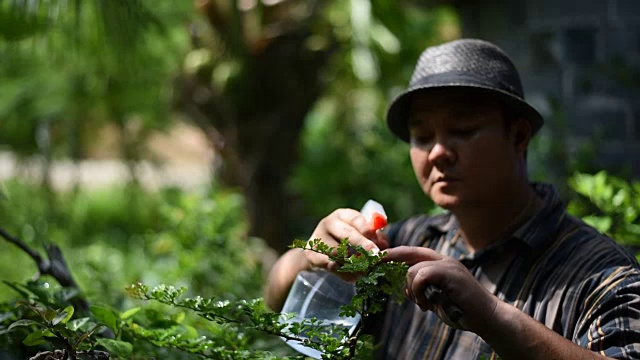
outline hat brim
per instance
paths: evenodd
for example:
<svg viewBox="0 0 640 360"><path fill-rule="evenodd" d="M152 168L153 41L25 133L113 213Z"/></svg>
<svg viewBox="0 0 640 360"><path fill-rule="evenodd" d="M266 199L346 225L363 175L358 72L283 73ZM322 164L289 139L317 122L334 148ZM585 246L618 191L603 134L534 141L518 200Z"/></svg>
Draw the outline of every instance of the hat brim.
<svg viewBox="0 0 640 360"><path fill-rule="evenodd" d="M408 143L410 139L408 124L408 120L412 97L418 93L427 93L437 91L444 89L467 89L494 97L508 107L518 115L524 117L531 123L533 135L542 127L544 121L538 111L522 99L508 92L488 86L453 83L444 83L442 84L431 84L412 87L396 97L392 102L388 109L386 118L388 127L393 134L402 140Z"/></svg>

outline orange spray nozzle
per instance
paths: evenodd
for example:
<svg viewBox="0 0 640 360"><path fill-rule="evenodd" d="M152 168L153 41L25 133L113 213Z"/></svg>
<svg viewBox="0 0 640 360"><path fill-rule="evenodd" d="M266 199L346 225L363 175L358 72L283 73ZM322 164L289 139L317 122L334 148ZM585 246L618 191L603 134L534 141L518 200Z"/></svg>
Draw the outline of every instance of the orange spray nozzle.
<svg viewBox="0 0 640 360"><path fill-rule="evenodd" d="M381 204L373 200L368 200L362 208L361 213L364 216L368 223L370 228L375 231L384 228L387 224L387 217L384 209Z"/></svg>

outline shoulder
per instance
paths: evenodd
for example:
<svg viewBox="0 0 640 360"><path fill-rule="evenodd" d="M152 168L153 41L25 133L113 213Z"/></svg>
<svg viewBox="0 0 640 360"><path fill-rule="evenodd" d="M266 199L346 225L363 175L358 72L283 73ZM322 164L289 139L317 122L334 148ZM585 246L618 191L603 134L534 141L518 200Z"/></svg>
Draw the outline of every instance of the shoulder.
<svg viewBox="0 0 640 360"><path fill-rule="evenodd" d="M576 217L566 215L560 222L557 230L556 237L544 251L536 267L545 284L544 288L552 287L563 288L578 299L583 311L589 309L593 310L616 295L617 291L632 291L636 296L640 296L640 268L635 257L624 248L609 237L600 233L595 229Z"/></svg>
<svg viewBox="0 0 640 360"><path fill-rule="evenodd" d="M624 248L609 237L600 233L594 228L586 224L578 218L565 214L559 221L555 231L549 233L547 243L532 254L538 260L533 262L538 273L544 277L550 276L558 281L562 281L567 286L578 286L583 287L583 291L591 292L613 274L621 269L626 269L623 273L636 279L639 267L637 259Z"/></svg>
<svg viewBox="0 0 640 360"><path fill-rule="evenodd" d="M413 216L409 218L393 223L389 224L385 230L389 236L391 246L409 245L414 246L420 245L427 239L442 233L446 233L453 225L453 216L449 213L444 213L431 216L423 214Z"/></svg>
<svg viewBox="0 0 640 360"><path fill-rule="evenodd" d="M565 216L559 229L558 240L560 242L559 250L564 253L569 254L575 261L580 263L584 266L594 269L610 268L612 266L627 266L638 269L639 265L635 257L626 249L610 237L603 234L574 216L568 215Z"/></svg>

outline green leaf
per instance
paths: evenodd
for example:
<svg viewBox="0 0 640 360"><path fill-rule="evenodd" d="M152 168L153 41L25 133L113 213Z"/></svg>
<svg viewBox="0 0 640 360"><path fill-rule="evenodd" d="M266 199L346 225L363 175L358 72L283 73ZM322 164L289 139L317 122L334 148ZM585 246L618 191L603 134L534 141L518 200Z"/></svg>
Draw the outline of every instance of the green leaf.
<svg viewBox="0 0 640 360"><path fill-rule="evenodd" d="M61 312L52 320L52 325L54 326L60 323L65 324L66 324L73 315L74 311L74 309L72 306L68 306Z"/></svg>
<svg viewBox="0 0 640 360"><path fill-rule="evenodd" d="M25 327L34 325L42 327L44 325L36 321L27 319L21 319L11 324L8 328L8 330L12 330L13 328L20 327Z"/></svg>
<svg viewBox="0 0 640 360"><path fill-rule="evenodd" d="M630 224L634 222L638 216L638 211L640 210L640 206L637 210L634 206L630 206L626 208L625 209L623 213L625 222Z"/></svg>
<svg viewBox="0 0 640 360"><path fill-rule="evenodd" d="M66 324L72 317L74 313L74 309L73 306L69 306L64 309L64 310L67 314L67 315L62 321L63 324Z"/></svg>
<svg viewBox="0 0 640 360"><path fill-rule="evenodd" d="M58 312L56 310L52 309L46 309L42 315L45 320L51 322L58 316Z"/></svg>
<svg viewBox="0 0 640 360"><path fill-rule="evenodd" d="M31 294L23 290L24 286L23 285L18 283L10 282L3 280L4 283L15 291L19 293L22 298L27 299L31 298Z"/></svg>
<svg viewBox="0 0 640 360"><path fill-rule="evenodd" d="M187 315L183 312L179 312L171 316L171 320L178 324L182 323L184 320L186 316Z"/></svg>
<svg viewBox="0 0 640 360"><path fill-rule="evenodd" d="M46 341L42 338L47 337L55 337L55 334L54 334L50 331L46 329L42 329L34 332L28 335L23 341L24 344L28 346L33 346L45 343Z"/></svg>
<svg viewBox="0 0 640 360"><path fill-rule="evenodd" d="M34 282L29 282L25 285L23 285L26 289L35 295L38 300L50 306L54 307L55 305L51 303L51 299L48 290L44 288L42 283L36 281Z"/></svg>
<svg viewBox="0 0 640 360"><path fill-rule="evenodd" d="M92 336L97 330L102 328L106 326L102 324L97 324L94 326L88 331L82 334L78 340L77 339L76 344L79 344L86 340L88 338Z"/></svg>
<svg viewBox="0 0 640 360"><path fill-rule="evenodd" d="M586 216L582 218L584 222L596 228L599 232L604 233L608 232L611 228L613 221L610 217L604 216L603 217L597 216Z"/></svg>
<svg viewBox="0 0 640 360"><path fill-rule="evenodd" d="M617 207L619 207L623 205L626 200L628 196L627 190L625 189L619 189L616 193L611 200L613 205Z"/></svg>
<svg viewBox="0 0 640 360"><path fill-rule="evenodd" d="M111 310L107 308L99 306L93 305L90 309L93 314L98 321L104 323L108 327L114 331L117 330L117 320L118 318L115 313Z"/></svg>
<svg viewBox="0 0 640 360"><path fill-rule="evenodd" d="M128 356L132 353L133 347L131 343L122 341L115 340L109 339L101 338L97 340L98 344L104 347L111 355L124 357Z"/></svg>
<svg viewBox="0 0 640 360"><path fill-rule="evenodd" d="M307 243L307 241L299 239L295 239L292 244L292 245L289 246L289 248L297 248L304 249Z"/></svg>
<svg viewBox="0 0 640 360"><path fill-rule="evenodd" d="M37 331L30 334L23 340L23 344L27 345L28 346L33 346L45 343L45 341L43 338L43 332L41 331Z"/></svg>
<svg viewBox="0 0 640 360"><path fill-rule="evenodd" d="M120 317L123 320L125 320L131 317L141 310L141 307L134 307L122 313Z"/></svg>
<svg viewBox="0 0 640 360"><path fill-rule="evenodd" d="M625 229L630 233L640 236L640 225L636 224L626 224Z"/></svg>
<svg viewBox="0 0 640 360"><path fill-rule="evenodd" d="M85 317L83 318L75 319L71 321L67 324L67 328L72 331L76 331L89 321L90 319L89 317Z"/></svg>

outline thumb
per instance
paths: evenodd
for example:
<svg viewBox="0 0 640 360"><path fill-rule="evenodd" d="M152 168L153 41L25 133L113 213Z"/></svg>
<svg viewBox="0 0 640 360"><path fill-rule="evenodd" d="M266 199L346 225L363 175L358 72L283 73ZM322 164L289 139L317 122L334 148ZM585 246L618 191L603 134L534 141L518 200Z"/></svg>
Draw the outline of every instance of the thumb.
<svg viewBox="0 0 640 360"><path fill-rule="evenodd" d="M391 261L404 262L411 266L424 261L434 261L443 259L444 256L431 249L413 246L400 246L385 250L386 254L382 260L386 262Z"/></svg>

